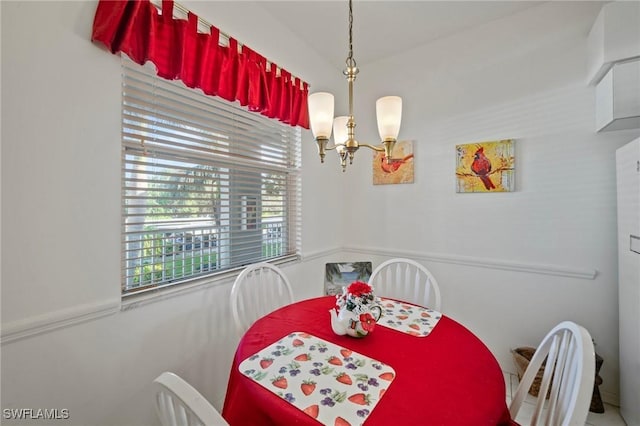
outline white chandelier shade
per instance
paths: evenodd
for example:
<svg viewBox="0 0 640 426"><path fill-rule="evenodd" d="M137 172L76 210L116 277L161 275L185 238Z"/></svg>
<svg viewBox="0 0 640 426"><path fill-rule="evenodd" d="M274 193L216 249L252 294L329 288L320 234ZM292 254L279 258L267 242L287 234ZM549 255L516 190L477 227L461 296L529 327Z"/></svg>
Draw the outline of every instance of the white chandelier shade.
<svg viewBox="0 0 640 426"><path fill-rule="evenodd" d="M332 132L334 109L334 97L331 93L323 92L312 93L308 98L308 108L311 128L314 138L324 138L329 139Z"/></svg>
<svg viewBox="0 0 640 426"><path fill-rule="evenodd" d="M381 140L397 139L400 128L402 113L402 99L397 96L388 96L377 99L376 103L376 110L378 130Z"/></svg>
<svg viewBox="0 0 640 426"><path fill-rule="evenodd" d="M333 124L333 128L334 140L336 145L344 145L348 139L348 130L347 128L348 116L339 116L334 119Z"/></svg>

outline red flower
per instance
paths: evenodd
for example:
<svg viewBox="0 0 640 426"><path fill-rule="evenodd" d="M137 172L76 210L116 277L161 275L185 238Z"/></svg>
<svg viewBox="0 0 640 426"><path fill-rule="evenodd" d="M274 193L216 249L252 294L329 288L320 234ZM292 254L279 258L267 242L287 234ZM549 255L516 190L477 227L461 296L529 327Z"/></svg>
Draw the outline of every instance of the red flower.
<svg viewBox="0 0 640 426"><path fill-rule="evenodd" d="M371 288L367 283L359 281L356 281L349 285L349 286L347 290L349 294L354 295L352 296L359 297L363 295L363 294L367 294L371 293L372 289Z"/></svg>
<svg viewBox="0 0 640 426"><path fill-rule="evenodd" d="M375 318L369 313L363 313L365 314L360 314L359 318L363 329L368 332L372 332L374 329L376 322Z"/></svg>

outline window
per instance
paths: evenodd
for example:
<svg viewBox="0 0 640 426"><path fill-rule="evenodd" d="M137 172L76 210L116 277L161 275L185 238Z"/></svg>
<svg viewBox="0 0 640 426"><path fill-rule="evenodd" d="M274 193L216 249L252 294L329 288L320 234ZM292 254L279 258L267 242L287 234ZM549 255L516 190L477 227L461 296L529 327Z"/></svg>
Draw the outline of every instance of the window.
<svg viewBox="0 0 640 426"><path fill-rule="evenodd" d="M152 64L142 67L122 55L123 72L122 143L122 293L128 295L223 272L259 261L292 258L298 256L300 243L300 129L243 109L235 104L188 88L179 81L170 81L157 77Z"/></svg>

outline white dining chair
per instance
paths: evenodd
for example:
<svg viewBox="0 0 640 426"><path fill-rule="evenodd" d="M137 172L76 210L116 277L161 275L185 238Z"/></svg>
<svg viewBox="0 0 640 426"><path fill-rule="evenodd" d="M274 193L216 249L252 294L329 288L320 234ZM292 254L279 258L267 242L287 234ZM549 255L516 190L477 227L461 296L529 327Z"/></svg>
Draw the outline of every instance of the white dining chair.
<svg viewBox="0 0 640 426"><path fill-rule="evenodd" d="M401 258L396 258L385 261L373 270L368 283L373 287L377 295L400 300L431 308L439 312L441 305L441 299L440 290L437 282L432 273L425 267L421 264L411 259Z"/></svg>
<svg viewBox="0 0 640 426"><path fill-rule="evenodd" d="M239 274L234 283L231 292L231 304L232 314L238 331L242 333L252 325L255 320L280 307L293 303L293 295L290 283L284 273L277 267L269 263L262 262L250 265Z"/></svg>
<svg viewBox="0 0 640 426"><path fill-rule="evenodd" d="M199 392L183 379L171 372L164 372L153 381L156 410L163 426L224 426L228 424L218 412Z"/></svg>
<svg viewBox="0 0 640 426"><path fill-rule="evenodd" d="M536 350L521 380L510 404L509 409L512 418L521 423L533 426L541 425L548 426L584 426L587 417L592 396L595 376L595 353L591 336L587 330L574 322L564 321L553 328L544 338ZM531 419L526 422L517 419L517 415L543 362L545 362L544 369L536 403Z"/></svg>

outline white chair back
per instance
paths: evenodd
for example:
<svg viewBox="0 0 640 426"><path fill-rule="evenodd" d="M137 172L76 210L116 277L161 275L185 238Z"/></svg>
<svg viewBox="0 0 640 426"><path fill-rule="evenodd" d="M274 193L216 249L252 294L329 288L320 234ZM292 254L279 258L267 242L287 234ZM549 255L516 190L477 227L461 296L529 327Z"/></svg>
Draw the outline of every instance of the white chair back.
<svg viewBox="0 0 640 426"><path fill-rule="evenodd" d="M280 307L293 303L293 295L290 283L282 271L272 264L263 262L250 265L239 274L234 283L231 293L231 305L233 317L238 331L243 333L259 318L271 312Z"/></svg>
<svg viewBox="0 0 640 426"><path fill-rule="evenodd" d="M153 384L154 390L156 410L163 426L228 426L228 424L212 405L194 388L180 377L173 373L169 372L164 372L154 380Z"/></svg>
<svg viewBox="0 0 640 426"><path fill-rule="evenodd" d="M522 424L553 426L584 426L587 417L592 396L595 376L595 355L593 343L588 331L576 323L565 321L554 327L544 338L531 359L510 404L509 410L512 418ZM545 362L544 370L534 411L529 423L516 418L532 384L543 362ZM548 400L544 399L548 395Z"/></svg>
<svg viewBox="0 0 640 426"><path fill-rule="evenodd" d="M421 264L411 259L399 258L395 258L384 262L374 269L369 279L369 283L374 289L376 295L386 297L402 300L439 311L441 307L441 299L440 290L437 282L432 273L425 267Z"/></svg>

